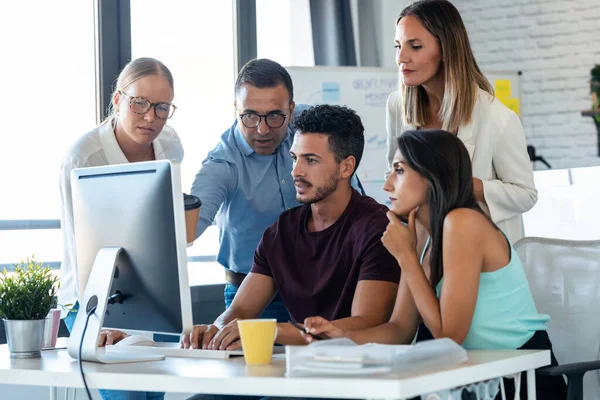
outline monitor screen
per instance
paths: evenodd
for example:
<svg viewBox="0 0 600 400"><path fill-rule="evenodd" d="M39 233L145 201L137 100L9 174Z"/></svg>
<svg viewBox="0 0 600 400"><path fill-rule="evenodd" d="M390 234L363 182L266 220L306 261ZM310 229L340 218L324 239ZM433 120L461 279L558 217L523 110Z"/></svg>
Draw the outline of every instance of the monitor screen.
<svg viewBox="0 0 600 400"><path fill-rule="evenodd" d="M183 196L181 188L179 166L177 162L165 160L79 169L72 171L72 194L79 290L81 300L98 251L104 247L119 247L123 249L114 274L109 295L121 292L123 302L109 305L106 310L103 327L124 330L134 330L164 333L180 334L191 330L191 298L188 280Z"/></svg>

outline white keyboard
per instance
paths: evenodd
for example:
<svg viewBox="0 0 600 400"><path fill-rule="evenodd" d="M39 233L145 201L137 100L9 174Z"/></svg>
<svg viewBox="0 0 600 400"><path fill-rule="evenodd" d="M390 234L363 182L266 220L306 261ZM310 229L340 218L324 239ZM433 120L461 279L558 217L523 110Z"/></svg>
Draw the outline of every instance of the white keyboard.
<svg viewBox="0 0 600 400"><path fill-rule="evenodd" d="M119 345L106 346L106 354L113 353L141 353L159 355L170 357L205 358L212 359L226 359L233 356L243 356L243 350L228 351L195 349L181 349L179 343L161 342L155 342L150 344L142 344L126 346L117 346Z"/></svg>
<svg viewBox="0 0 600 400"><path fill-rule="evenodd" d="M128 352L122 351L110 352L106 351L97 355L98 360L102 363L106 364L121 363L130 363L150 361L157 361L164 360L165 356L158 354L149 354L148 352L126 351Z"/></svg>

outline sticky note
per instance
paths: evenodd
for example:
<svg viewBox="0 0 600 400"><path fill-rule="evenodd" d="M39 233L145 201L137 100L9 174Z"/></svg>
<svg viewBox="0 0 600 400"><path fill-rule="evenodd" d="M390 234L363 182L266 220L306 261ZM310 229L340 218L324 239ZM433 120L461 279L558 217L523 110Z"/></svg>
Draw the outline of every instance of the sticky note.
<svg viewBox="0 0 600 400"><path fill-rule="evenodd" d="M323 102L339 102L341 98L340 91L340 84L337 82L322 82L322 98Z"/></svg>
<svg viewBox="0 0 600 400"><path fill-rule="evenodd" d="M503 98L498 98L504 105L513 111L518 115L520 115L520 110L519 99L517 98L507 98L501 99Z"/></svg>
<svg viewBox="0 0 600 400"><path fill-rule="evenodd" d="M511 81L507 79L498 79L500 80L495 80L494 87L495 92L495 96L499 99L506 99L511 97Z"/></svg>

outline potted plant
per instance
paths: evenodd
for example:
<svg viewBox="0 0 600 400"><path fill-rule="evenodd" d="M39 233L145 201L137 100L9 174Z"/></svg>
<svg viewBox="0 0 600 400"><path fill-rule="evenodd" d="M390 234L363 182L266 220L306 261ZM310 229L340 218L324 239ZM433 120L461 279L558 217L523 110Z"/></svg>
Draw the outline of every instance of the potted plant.
<svg viewBox="0 0 600 400"><path fill-rule="evenodd" d="M52 307L59 286L58 277L54 276L49 267L45 267L33 257L15 265L15 271L9 274L5 268L0 277L0 315L3 319L11 358L25 358L40 357L44 336L45 321Z"/></svg>

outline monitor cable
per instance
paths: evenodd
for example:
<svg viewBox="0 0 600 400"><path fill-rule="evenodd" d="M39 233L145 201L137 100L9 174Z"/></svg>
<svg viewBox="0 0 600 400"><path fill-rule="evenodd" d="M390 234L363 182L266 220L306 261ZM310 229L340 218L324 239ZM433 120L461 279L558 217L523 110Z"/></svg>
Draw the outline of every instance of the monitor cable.
<svg viewBox="0 0 600 400"><path fill-rule="evenodd" d="M124 300L126 300L128 296L124 294L119 290L115 290L117 291L112 295L108 297L107 304L109 305L116 304L114 303L122 304Z"/></svg>
<svg viewBox="0 0 600 400"><path fill-rule="evenodd" d="M95 311L97 306L92 306L87 313L86 320L81 337L78 353L78 361L80 372L84 385L87 395L89 400L93 400L86 381L83 369L82 362L82 349L86 330L87 330L89 319L93 315Z"/></svg>

